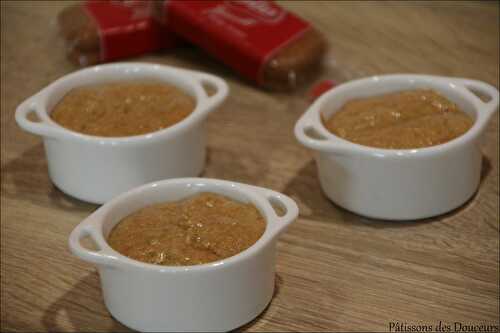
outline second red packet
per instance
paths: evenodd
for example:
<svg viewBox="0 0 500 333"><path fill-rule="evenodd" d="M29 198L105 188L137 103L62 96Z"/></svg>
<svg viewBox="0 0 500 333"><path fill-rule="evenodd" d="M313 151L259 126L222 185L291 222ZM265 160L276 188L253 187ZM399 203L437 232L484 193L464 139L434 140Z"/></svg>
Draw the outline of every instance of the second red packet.
<svg viewBox="0 0 500 333"><path fill-rule="evenodd" d="M157 9L161 21L180 36L200 47L232 68L242 76L268 88L284 90L293 88L318 66L325 48L324 38L308 22L268 0L254 1L250 0L234 1L212 0L165 0Z"/></svg>

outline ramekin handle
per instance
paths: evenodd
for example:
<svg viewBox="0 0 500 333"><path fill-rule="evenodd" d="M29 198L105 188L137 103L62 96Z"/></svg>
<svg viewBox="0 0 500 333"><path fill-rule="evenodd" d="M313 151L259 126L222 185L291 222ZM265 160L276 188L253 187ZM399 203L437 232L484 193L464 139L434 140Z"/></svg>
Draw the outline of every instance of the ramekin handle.
<svg viewBox="0 0 500 333"><path fill-rule="evenodd" d="M97 265L110 266L116 266L119 260L113 254L107 253L106 249L108 246L99 230L97 229L96 225L90 222L82 221L71 233L69 239L69 247L72 253L83 260ZM86 249L81 244L81 239L86 236L89 236L100 250L95 251ZM88 219L92 218L92 215L88 218Z"/></svg>
<svg viewBox="0 0 500 333"><path fill-rule="evenodd" d="M49 124L43 120L40 116L37 111L37 99L36 95L29 98L20 104L17 108L15 114L15 118L18 125L23 129L31 133L46 137L54 138L60 138L64 135L56 127ZM34 111L41 120L38 122L28 119L28 115Z"/></svg>
<svg viewBox="0 0 500 333"><path fill-rule="evenodd" d="M199 81L202 86L204 83L214 87L216 91L213 95L207 97L206 102L206 106L209 111L216 107L220 105L227 97L229 92L229 88L226 82L222 79L214 75L209 74L200 72L192 72L195 78Z"/></svg>
<svg viewBox="0 0 500 333"><path fill-rule="evenodd" d="M295 126L294 131L296 137L299 142L305 146L314 150L342 155L346 155L351 153L351 149L340 142L335 142L329 138L320 139L312 137L309 133L313 131L316 133L321 134L321 130L317 128L317 122L313 118L314 114L308 111L298 120Z"/></svg>
<svg viewBox="0 0 500 333"><path fill-rule="evenodd" d="M247 185L249 189L265 199L269 205L268 209L273 216L275 223L272 223L271 227L273 230L274 235L279 235L290 224L298 217L299 211L298 207L294 200L287 196L281 193L267 189L251 185ZM284 215L280 216L278 215L273 207L273 203L279 206L285 210Z"/></svg>
<svg viewBox="0 0 500 333"><path fill-rule="evenodd" d="M499 91L495 87L491 85L481 81L468 79L458 78L452 78L452 82L462 86L470 90L477 91L488 96L491 99L487 102L484 102L478 98L479 102L484 105L486 111L491 114L496 111L499 105Z"/></svg>

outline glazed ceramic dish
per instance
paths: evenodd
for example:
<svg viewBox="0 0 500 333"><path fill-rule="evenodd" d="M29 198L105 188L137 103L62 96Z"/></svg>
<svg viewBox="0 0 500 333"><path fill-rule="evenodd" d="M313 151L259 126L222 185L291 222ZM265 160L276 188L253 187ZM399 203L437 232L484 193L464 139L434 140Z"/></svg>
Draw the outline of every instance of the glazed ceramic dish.
<svg viewBox="0 0 500 333"><path fill-rule="evenodd" d="M140 63L120 63L92 67L78 71L62 77L19 105L16 111L16 122L25 130L43 137L50 178L55 185L64 192L81 200L96 203L103 203L120 193L140 185L161 179L196 176L203 170L205 161L205 133L203 124L209 112L215 110L228 94L227 84L221 79L213 75L154 64ZM193 112L186 118L170 127L149 134L125 137L102 137L86 135L69 130L55 123L50 117L50 112L62 97L74 87L120 81L143 80L148 79L165 82L176 86L196 99L196 106ZM202 84L212 86L216 91L212 96L208 96ZM27 116L33 112L39 118L38 122L30 120Z"/></svg>
<svg viewBox="0 0 500 333"><path fill-rule="evenodd" d="M374 218L394 220L408 220L425 218L445 213L463 204L476 192L480 179L482 157L479 146L479 142L489 120L498 108L499 93L496 88L483 82L465 79L422 75L383 75L352 81L340 85L329 91L316 100L298 121L295 127L295 134L300 143L314 151L321 186L325 194L338 205L358 214ZM344 104L351 99L360 98L413 89L433 89L455 103L474 119L474 124L464 135L441 145L417 149L399 150L373 148L352 143L334 135L323 126L321 116L327 119ZM485 95L489 100L485 103L471 91Z"/></svg>
<svg viewBox="0 0 500 333"><path fill-rule="evenodd" d="M298 216L298 208L293 200L282 194L263 188L226 181L202 178L169 179L142 186L121 195L104 205L77 226L70 235L69 244L71 251L80 258L96 265L100 275L104 301L110 313L127 327L142 331L228 331L247 323L263 311L272 298L274 287L275 249L277 237ZM122 218L147 205L168 201L177 201L201 192L211 192L223 195L238 201L252 203L266 220L266 229L260 239L249 248L238 254L223 260L201 265L187 266L162 266L140 262L124 256L115 251L107 244L106 239L111 230ZM80 241L85 236L90 236L98 247L98 251L91 251L81 246ZM278 216L272 205L280 207L286 213Z"/></svg>

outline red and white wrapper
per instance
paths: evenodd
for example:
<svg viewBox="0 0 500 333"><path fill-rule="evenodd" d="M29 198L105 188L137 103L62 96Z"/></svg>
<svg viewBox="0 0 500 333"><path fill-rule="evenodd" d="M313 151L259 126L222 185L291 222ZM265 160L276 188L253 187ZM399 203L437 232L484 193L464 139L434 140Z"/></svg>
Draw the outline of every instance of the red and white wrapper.
<svg viewBox="0 0 500 333"><path fill-rule="evenodd" d="M223 62L248 79L261 83L263 78L263 68L274 55L282 48L301 36L312 27L308 22L287 11L271 1L265 0L258 1L246 0L234 1L212 0L166 0L163 4L162 15L161 19L168 27L181 36L202 48Z"/></svg>

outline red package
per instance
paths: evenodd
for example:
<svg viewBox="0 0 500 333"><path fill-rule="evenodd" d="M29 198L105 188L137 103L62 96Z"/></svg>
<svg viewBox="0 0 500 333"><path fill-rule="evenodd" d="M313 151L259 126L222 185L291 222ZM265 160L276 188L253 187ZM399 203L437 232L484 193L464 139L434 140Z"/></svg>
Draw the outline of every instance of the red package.
<svg viewBox="0 0 500 333"><path fill-rule="evenodd" d="M245 77L267 87L281 89L287 89L292 88L318 65L324 52L324 39L308 22L287 11L271 1L266 0L258 1L246 0L234 1L212 0L193 1L189 0L166 0L160 8L160 18L170 29L203 49L228 65Z"/></svg>
<svg viewBox="0 0 500 333"><path fill-rule="evenodd" d="M309 94L309 100L312 102L328 91L334 88L338 84L333 80L327 79L318 82L310 89Z"/></svg>
<svg viewBox="0 0 500 333"><path fill-rule="evenodd" d="M153 6L151 1L130 0L126 1L106 0L88 0L79 5L68 7L59 14L59 25L64 36L68 43L68 56L76 63L83 65L109 61L142 54L164 48L172 47L175 43L175 37L168 29L157 22L152 15Z"/></svg>

